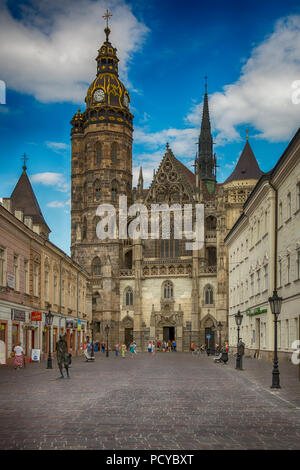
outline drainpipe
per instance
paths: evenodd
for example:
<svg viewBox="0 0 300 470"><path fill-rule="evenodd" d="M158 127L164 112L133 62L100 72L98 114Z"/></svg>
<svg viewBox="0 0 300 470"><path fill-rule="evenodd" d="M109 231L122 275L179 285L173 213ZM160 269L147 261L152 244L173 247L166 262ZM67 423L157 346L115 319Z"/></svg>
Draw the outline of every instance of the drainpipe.
<svg viewBox="0 0 300 470"><path fill-rule="evenodd" d="M62 258L60 258L60 286L59 303L59 311L60 315L59 322L59 336L61 333L61 324L62 314L61 310L62 304Z"/></svg>
<svg viewBox="0 0 300 470"><path fill-rule="evenodd" d="M270 180L269 183L275 194L275 230L274 251L274 270L273 274L274 286L273 290L277 290L277 261L278 241L278 191L271 182Z"/></svg>

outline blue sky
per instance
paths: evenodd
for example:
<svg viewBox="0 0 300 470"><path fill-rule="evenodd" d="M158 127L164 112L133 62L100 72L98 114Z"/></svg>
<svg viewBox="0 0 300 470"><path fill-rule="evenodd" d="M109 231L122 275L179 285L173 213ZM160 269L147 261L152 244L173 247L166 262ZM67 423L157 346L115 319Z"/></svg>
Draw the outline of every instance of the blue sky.
<svg viewBox="0 0 300 470"><path fill-rule="evenodd" d="M69 254L70 240L70 120L79 107L83 110L85 93L96 72L95 56L105 37L103 15L106 7L112 11L110 40L117 47L120 60L120 75L131 95L131 109L134 115L134 142L133 155L134 179L142 164L147 187L151 180L153 169L158 167L168 140L175 155L190 168L194 158L199 130L204 87L204 75L208 76L209 104L216 152L219 165L217 177L220 183L231 173L244 145L247 127L251 145L262 170L267 171L272 168L299 126L300 106L292 102L293 83L300 78L300 2L289 0L283 1L205 2L199 1L181 2L173 0L126 1L122 0L66 0L63 4L57 0L0 1L0 80L4 80L7 87L6 104L0 104L0 122L1 196L9 197L22 171L21 155L26 152L30 158L27 163L29 175L45 218L52 231L51 240Z"/></svg>

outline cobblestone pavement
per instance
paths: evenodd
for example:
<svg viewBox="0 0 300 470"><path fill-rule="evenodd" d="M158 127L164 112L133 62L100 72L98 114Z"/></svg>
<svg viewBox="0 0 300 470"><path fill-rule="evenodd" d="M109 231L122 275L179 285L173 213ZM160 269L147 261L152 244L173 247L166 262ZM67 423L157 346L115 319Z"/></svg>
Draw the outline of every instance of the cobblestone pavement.
<svg viewBox="0 0 300 470"><path fill-rule="evenodd" d="M17 371L10 367L0 367L0 449L147 449L151 450L242 449L300 449L300 382L296 382L295 366L287 364L281 367L282 391L272 392L270 388L272 363L248 359L244 361L245 371L235 371L233 356L226 366L213 363L213 358L204 355L198 358L186 353L158 353L152 356L142 352L133 358L116 358L112 353L108 359L103 353L96 353L96 363L86 363L82 357L74 358L70 371L71 379L57 380L59 373L55 362L53 370L46 370L46 362L30 364L24 369Z"/></svg>

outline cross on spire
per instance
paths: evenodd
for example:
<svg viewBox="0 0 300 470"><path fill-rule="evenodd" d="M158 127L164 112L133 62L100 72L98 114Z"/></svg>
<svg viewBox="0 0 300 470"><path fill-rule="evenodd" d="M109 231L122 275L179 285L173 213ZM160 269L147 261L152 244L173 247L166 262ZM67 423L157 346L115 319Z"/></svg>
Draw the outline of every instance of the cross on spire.
<svg viewBox="0 0 300 470"><path fill-rule="evenodd" d="M108 29L108 23L109 19L113 16L109 11L107 8L105 15L103 15L103 18L106 19L106 26Z"/></svg>
<svg viewBox="0 0 300 470"><path fill-rule="evenodd" d="M27 168L26 164L26 161L29 160L29 159L24 151L23 157L22 155L21 160L23 160L23 167L22 167L25 172Z"/></svg>

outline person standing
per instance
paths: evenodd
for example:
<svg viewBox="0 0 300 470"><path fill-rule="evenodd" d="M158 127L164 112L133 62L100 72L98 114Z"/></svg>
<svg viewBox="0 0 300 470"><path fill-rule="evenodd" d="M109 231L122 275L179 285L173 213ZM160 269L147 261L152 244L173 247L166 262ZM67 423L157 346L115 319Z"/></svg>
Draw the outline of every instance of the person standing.
<svg viewBox="0 0 300 470"><path fill-rule="evenodd" d="M121 347L121 350L122 358L125 358L126 348L126 346L124 342Z"/></svg>
<svg viewBox="0 0 300 470"><path fill-rule="evenodd" d="M134 345L132 342L130 345L130 357L133 358L134 356Z"/></svg>
<svg viewBox="0 0 300 470"><path fill-rule="evenodd" d="M148 352L151 353L152 351L152 343L150 340L148 343Z"/></svg>
<svg viewBox="0 0 300 470"><path fill-rule="evenodd" d="M118 357L119 353L119 344L116 344L115 349L116 357Z"/></svg>
<svg viewBox="0 0 300 470"><path fill-rule="evenodd" d="M67 376L67 378L71 378L69 376L69 371L68 371L70 363L70 359L68 351L68 347L67 342L65 338L65 335L60 335L60 339L59 340L56 344L57 359L58 365L61 375L60 379L64 379L63 370L63 366L66 370Z"/></svg>
<svg viewBox="0 0 300 470"><path fill-rule="evenodd" d="M14 367L16 370L22 368L23 363L23 359L24 351L22 347L20 342L18 342L14 348L13 350L15 355L14 358Z"/></svg>
<svg viewBox="0 0 300 470"><path fill-rule="evenodd" d="M152 349L151 352L153 356L155 353L155 342L153 342L152 345Z"/></svg>
<svg viewBox="0 0 300 470"><path fill-rule="evenodd" d="M176 342L174 338L173 343L173 351L176 352Z"/></svg>

